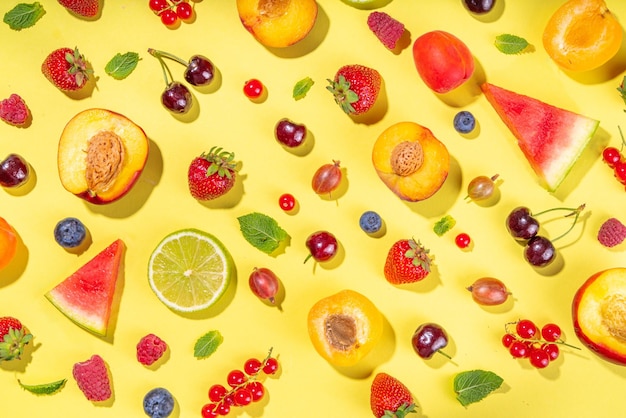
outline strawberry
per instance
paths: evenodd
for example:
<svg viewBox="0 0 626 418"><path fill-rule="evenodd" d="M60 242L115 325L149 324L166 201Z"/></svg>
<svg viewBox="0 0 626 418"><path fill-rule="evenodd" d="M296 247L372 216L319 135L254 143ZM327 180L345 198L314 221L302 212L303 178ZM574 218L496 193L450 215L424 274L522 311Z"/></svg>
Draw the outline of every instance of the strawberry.
<svg viewBox="0 0 626 418"><path fill-rule="evenodd" d="M400 284L417 282L425 278L430 272L430 267L432 260L428 250L420 243L412 239L402 239L393 244L388 253L384 268L384 273L387 280L393 284Z"/></svg>
<svg viewBox="0 0 626 418"><path fill-rule="evenodd" d="M83 55L79 52L78 48L73 49L67 48L59 48L50 53L43 62L41 69L42 72L51 83L61 90L66 91L73 91L78 90L84 86L88 79L88 74L92 72L87 67L87 63Z"/></svg>
<svg viewBox="0 0 626 418"><path fill-rule="evenodd" d="M328 80L329 84L327 88L334 96L336 102L347 114L354 115L363 114L372 108L378 97L381 86L382 79L377 70L361 65L347 65L340 68L337 72L333 80Z"/></svg>
<svg viewBox="0 0 626 418"><path fill-rule="evenodd" d="M19 359L23 352L24 346L32 340L33 336L27 331L19 320L13 317L6 316L0 318L0 362L5 361L9 361L15 359Z"/></svg>
<svg viewBox="0 0 626 418"><path fill-rule="evenodd" d="M410 413L415 413L415 405L412 395L405 385L395 378L385 373L378 373L373 380L371 387L370 401L371 409L375 417L403 418Z"/></svg>
<svg viewBox="0 0 626 418"><path fill-rule="evenodd" d="M221 196L228 192L234 185L236 178L236 168L237 164L234 160L234 153L229 152L217 147L213 147L208 153L203 153L192 161L189 167L188 174L188 184L191 195L198 200L210 200Z"/></svg>
<svg viewBox="0 0 626 418"><path fill-rule="evenodd" d="M94 17L100 12L100 0L58 0L59 4L60 4L68 10L80 16L89 18Z"/></svg>

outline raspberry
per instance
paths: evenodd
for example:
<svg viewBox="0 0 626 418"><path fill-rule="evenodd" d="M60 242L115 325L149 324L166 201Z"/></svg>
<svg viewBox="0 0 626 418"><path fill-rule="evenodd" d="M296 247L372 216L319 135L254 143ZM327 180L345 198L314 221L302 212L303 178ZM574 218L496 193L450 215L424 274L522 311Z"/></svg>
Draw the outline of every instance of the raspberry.
<svg viewBox="0 0 626 418"><path fill-rule="evenodd" d="M626 226L621 223L618 219L614 218L609 218L602 224L598 232L598 240L603 246L608 247L613 247L623 242L626 237Z"/></svg>
<svg viewBox="0 0 626 418"><path fill-rule="evenodd" d="M98 355L93 355L89 360L74 364L73 369L73 376L81 390L88 400L93 401L104 401L109 399L112 393L110 381L106 364L102 358Z"/></svg>
<svg viewBox="0 0 626 418"><path fill-rule="evenodd" d="M367 22L368 26L382 43L389 49L394 49L398 41L404 32L404 25L384 12L372 12L368 17Z"/></svg>
<svg viewBox="0 0 626 418"><path fill-rule="evenodd" d="M23 99L18 94L11 94L9 98L0 101L0 118L10 124L18 126L25 124L29 115L28 109Z"/></svg>
<svg viewBox="0 0 626 418"><path fill-rule="evenodd" d="M137 345L137 360L142 364L148 366L159 360L167 349L167 344L157 336L153 334L148 334L141 339Z"/></svg>

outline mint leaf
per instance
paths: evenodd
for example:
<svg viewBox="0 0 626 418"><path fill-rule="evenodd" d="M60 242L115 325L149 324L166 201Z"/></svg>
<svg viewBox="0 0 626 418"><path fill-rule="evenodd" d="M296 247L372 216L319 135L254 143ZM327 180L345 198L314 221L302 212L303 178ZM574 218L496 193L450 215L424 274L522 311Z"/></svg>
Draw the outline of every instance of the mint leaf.
<svg viewBox="0 0 626 418"><path fill-rule="evenodd" d="M10 10L4 15L3 22L9 25L10 28L14 30L21 30L33 26L45 13L43 6L38 2L30 4L22 3L17 4L14 8Z"/></svg>
<svg viewBox="0 0 626 418"><path fill-rule="evenodd" d="M194 357L199 358L204 358L209 356L215 352L219 346L223 341L223 337L219 331L215 330L208 332L197 340L194 347Z"/></svg>
<svg viewBox="0 0 626 418"><path fill-rule="evenodd" d="M455 226L456 221L451 215L446 215L438 221L435 224L433 229L435 233L439 236L441 236L447 232Z"/></svg>
<svg viewBox="0 0 626 418"><path fill-rule="evenodd" d="M66 379L62 379L54 382L44 384L32 385L28 385L24 384L18 379L19 385L24 389L32 393L37 394L52 394L56 392L64 386Z"/></svg>
<svg viewBox="0 0 626 418"><path fill-rule="evenodd" d="M293 97L295 100L299 100L305 97L308 92L315 82L309 77L307 77L298 81L295 85L293 89Z"/></svg>
<svg viewBox="0 0 626 418"><path fill-rule="evenodd" d="M133 72L137 65L139 60L139 55L135 52L127 52L123 54L118 53L109 61L105 67L105 72L114 78L119 79L124 79Z"/></svg>
<svg viewBox="0 0 626 418"><path fill-rule="evenodd" d="M496 35L495 44L496 48L500 51L506 54L517 54L521 52L528 47L529 43L523 38L515 35L507 34L502 34L497 36Z"/></svg>
<svg viewBox="0 0 626 418"><path fill-rule="evenodd" d="M500 387L503 382L501 377L492 372L483 370L473 370L459 373L454 377L454 390L457 395L457 400L464 406L480 401L492 392Z"/></svg>
<svg viewBox="0 0 626 418"><path fill-rule="evenodd" d="M281 241L289 237L286 231L281 228L274 219L264 214L255 212L237 218L239 222L241 231L245 239L256 248L268 254L270 254L279 247Z"/></svg>

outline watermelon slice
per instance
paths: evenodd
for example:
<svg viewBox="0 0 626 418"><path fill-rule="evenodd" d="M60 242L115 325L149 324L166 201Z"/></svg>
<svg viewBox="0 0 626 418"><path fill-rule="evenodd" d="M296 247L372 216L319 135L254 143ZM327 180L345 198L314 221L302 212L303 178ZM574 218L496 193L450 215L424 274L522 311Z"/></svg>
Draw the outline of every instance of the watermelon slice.
<svg viewBox="0 0 626 418"><path fill-rule="evenodd" d="M502 120L517 139L517 143L536 174L540 179L545 187L551 192L555 191L567 175L590 141L599 125L599 121L545 103L533 98L516 93L485 82L481 87L487 99L494 108Z"/></svg>
<svg viewBox="0 0 626 418"><path fill-rule="evenodd" d="M105 336L107 332L124 246L123 240L118 239L71 275L48 292L44 296L59 310L78 325L101 336Z"/></svg>

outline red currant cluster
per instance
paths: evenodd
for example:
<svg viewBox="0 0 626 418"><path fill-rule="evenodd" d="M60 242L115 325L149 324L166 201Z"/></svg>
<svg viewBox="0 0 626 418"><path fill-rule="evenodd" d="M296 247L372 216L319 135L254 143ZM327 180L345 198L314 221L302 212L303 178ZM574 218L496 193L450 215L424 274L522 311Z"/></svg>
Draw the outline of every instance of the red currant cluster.
<svg viewBox="0 0 626 418"><path fill-rule="evenodd" d="M213 418L228 415L233 406L243 407L253 402L257 402L263 398L265 393L265 388L263 384L259 379L261 374L266 375L273 375L277 372L279 365L277 359L271 356L271 348L266 358L262 361L256 358L248 359L244 364L243 370L236 369L231 371L227 376L227 382L230 388L228 390L224 385L216 384L210 387L208 394L210 402L203 406L201 413L202 418Z"/></svg>
<svg viewBox="0 0 626 418"><path fill-rule="evenodd" d="M622 185L626 185L626 161L621 154L621 150L625 143L621 128L619 130L622 140L622 147L618 149L614 147L607 147L604 149L602 154L603 160L609 167L613 169L614 175L617 179Z"/></svg>
<svg viewBox="0 0 626 418"><path fill-rule="evenodd" d="M158 16L159 16L163 24L170 27L176 25L180 20L189 22L192 19L194 11L192 7L187 0L149 0L149 8Z"/></svg>
<svg viewBox="0 0 626 418"><path fill-rule="evenodd" d="M543 326L540 330L533 321L526 319L522 319L518 321L505 324L505 333L501 340L503 344L514 358L527 358L532 366L539 369L547 367L550 362L558 358L560 353L559 344L576 349L580 348L568 344L561 338L562 332L559 326L553 323L549 323ZM515 327L514 332L509 328L513 326Z"/></svg>

